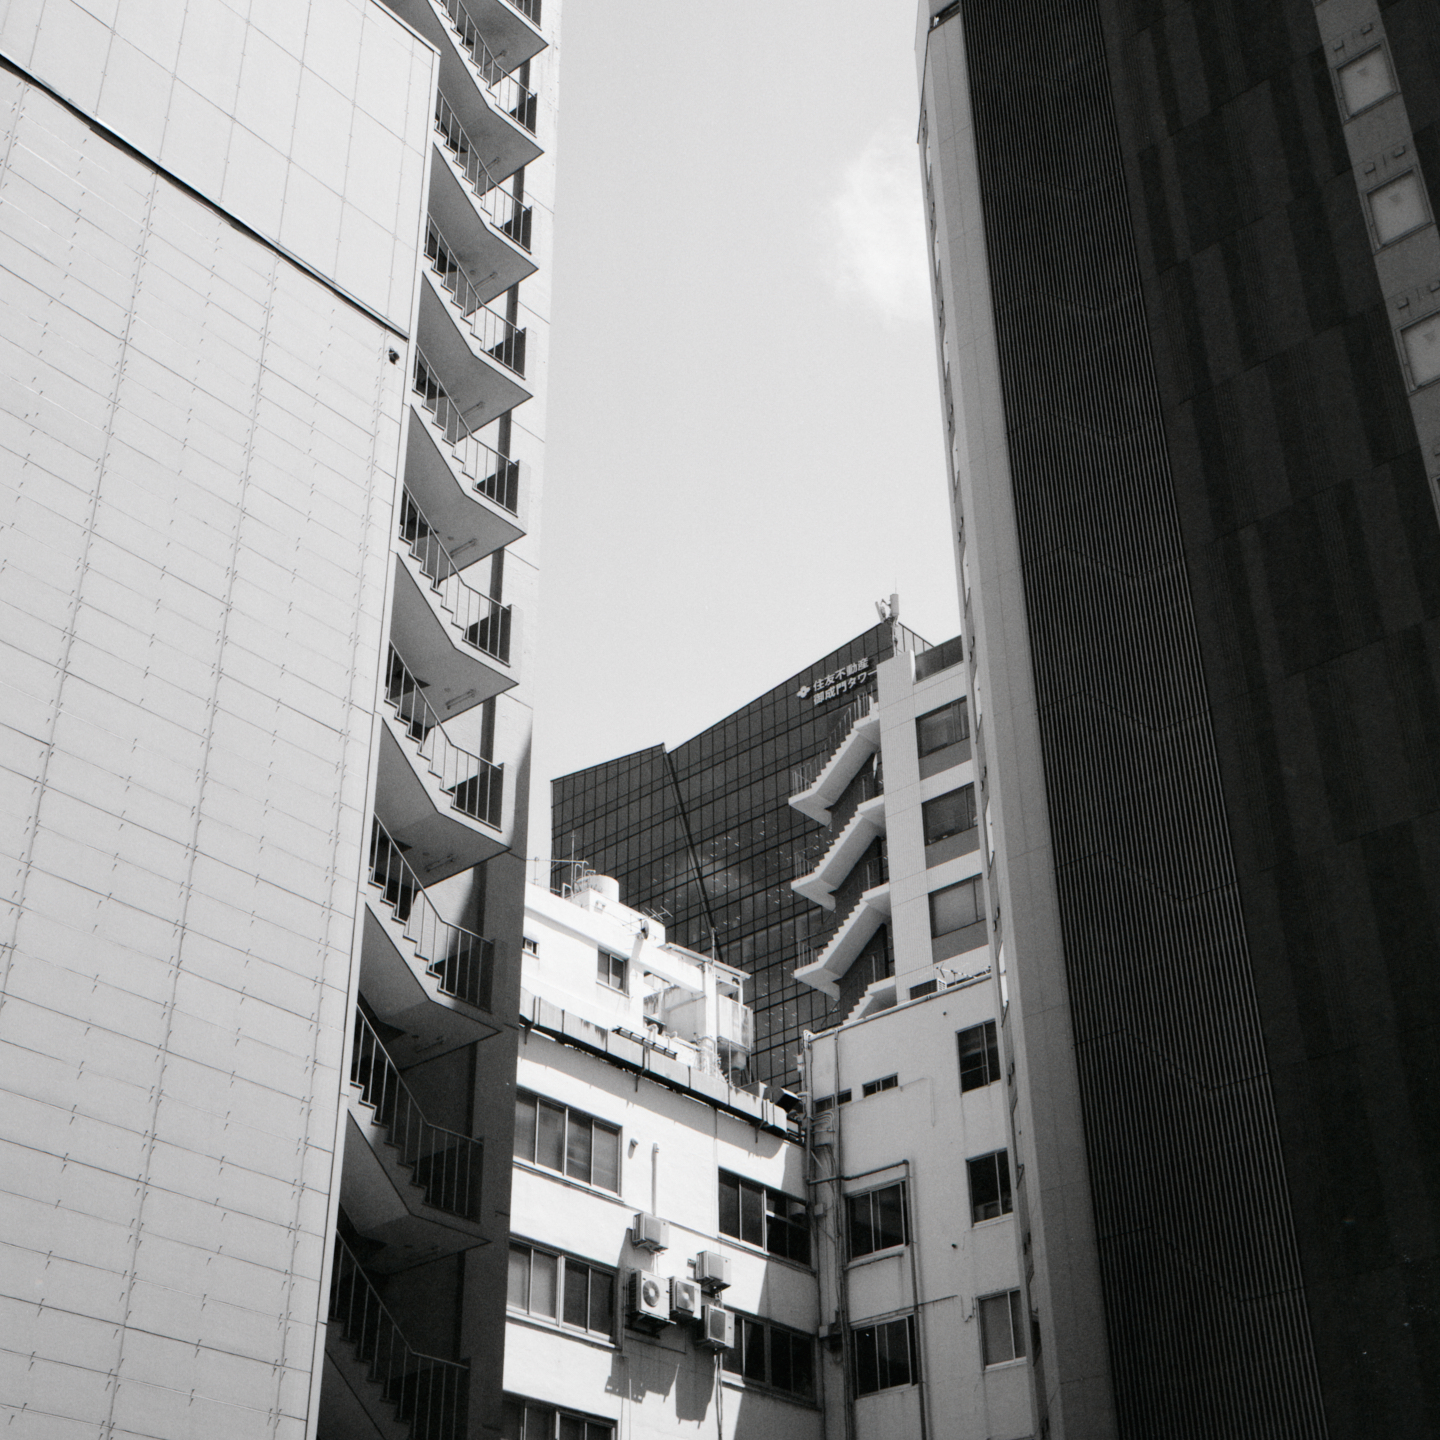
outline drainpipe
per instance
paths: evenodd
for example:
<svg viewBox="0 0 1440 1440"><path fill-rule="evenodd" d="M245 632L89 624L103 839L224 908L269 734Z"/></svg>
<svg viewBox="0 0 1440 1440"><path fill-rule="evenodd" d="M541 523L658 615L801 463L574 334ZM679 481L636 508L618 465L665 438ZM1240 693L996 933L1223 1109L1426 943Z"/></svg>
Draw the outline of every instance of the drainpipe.
<svg viewBox="0 0 1440 1440"><path fill-rule="evenodd" d="M658 1158L660 1150L659 1144L655 1142L652 1146L651 1204L651 1214L659 1216L658 1202Z"/></svg>
<svg viewBox="0 0 1440 1440"><path fill-rule="evenodd" d="M930 1415L930 1365L924 1342L925 1309L921 1296L917 1238L916 1229L911 1216L907 1213L906 1218L909 1234L909 1252L916 1333L917 1360L924 1359L919 1368L921 1440L927 1440L931 1432ZM903 1161L906 1181L905 1198L907 1210L913 1206L914 1187L912 1163L908 1158Z"/></svg>

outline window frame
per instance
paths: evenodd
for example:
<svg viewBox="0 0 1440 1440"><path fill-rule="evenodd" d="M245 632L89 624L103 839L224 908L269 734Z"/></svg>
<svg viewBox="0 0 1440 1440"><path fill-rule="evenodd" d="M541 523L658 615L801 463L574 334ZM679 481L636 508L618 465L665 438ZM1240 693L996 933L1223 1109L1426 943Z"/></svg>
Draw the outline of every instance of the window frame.
<svg viewBox="0 0 1440 1440"><path fill-rule="evenodd" d="M772 1256L813 1270L813 1245L810 1230L810 1207L806 1201L720 1167L717 1176L717 1234L761 1250ZM804 1259L798 1259L787 1249L771 1248L771 1220L780 1220L785 1236L793 1237L797 1232L804 1236ZM743 1232L746 1227L746 1208L743 1195L746 1189L759 1194L760 1241L751 1240ZM728 1178L737 1185L736 1212L737 1218L735 1231L725 1229L722 1190ZM771 1209L776 1202L801 1207L805 1217L803 1223Z"/></svg>
<svg viewBox="0 0 1440 1440"><path fill-rule="evenodd" d="M975 1025L964 1028L956 1032L960 1090L962 1094L987 1087L1003 1078L998 1042L998 1029L994 1019L988 1019ZM970 1052L981 1056L981 1066L987 1078L966 1083L966 1054L964 1048L964 1038L978 1032L981 1036L979 1050Z"/></svg>
<svg viewBox="0 0 1440 1440"><path fill-rule="evenodd" d="M1365 114L1400 94L1399 80L1394 61L1384 36L1379 36L1373 44L1356 54L1347 56L1332 68L1337 101L1343 121ZM1355 109L1351 109L1345 90L1343 72L1377 51L1381 51L1390 76L1391 88L1384 94Z"/></svg>
<svg viewBox="0 0 1440 1440"><path fill-rule="evenodd" d="M1019 1288L976 1297L976 1311L979 1322L982 1366L985 1370L1027 1359L1026 1320L1022 1295ZM990 1359L991 1338L985 1317L985 1304L1002 1299L1007 1300L1006 1313L1011 1353L1003 1358Z"/></svg>
<svg viewBox="0 0 1440 1440"><path fill-rule="evenodd" d="M979 820L975 783L967 782L921 803L923 843L928 847L951 837L965 834L977 828ZM930 828L932 808L957 796L964 797L959 803L961 819L968 812L969 823L952 829L942 829L933 835Z"/></svg>
<svg viewBox="0 0 1440 1440"><path fill-rule="evenodd" d="M730 1377L733 1382L762 1387L766 1391L796 1402L812 1405L818 1404L818 1367L815 1354L815 1336L769 1319L739 1311L731 1311L735 1315L736 1345L721 1354L722 1375ZM793 1341L804 1341L809 1353L808 1389L799 1390L777 1383L773 1378L774 1334L784 1335ZM746 1327L760 1330L763 1335L763 1376L748 1373Z"/></svg>
<svg viewBox="0 0 1440 1440"><path fill-rule="evenodd" d="M985 918L983 875L976 874L928 892L927 898L931 935L931 939L940 939L968 928L972 925L983 923ZM972 886L976 897L976 918L938 933L935 929L935 898L958 889L963 886Z"/></svg>
<svg viewBox="0 0 1440 1440"><path fill-rule="evenodd" d="M966 1159L967 1175L967 1191L970 1202L971 1222L972 1226L1003 1218L1014 1213L1014 1186L1010 1168L1007 1147L999 1149ZM997 1198L993 1201L976 1202L973 1168L987 1161L995 1162ZM986 1207L993 1204L999 1207L993 1214L977 1214L982 1205Z"/></svg>
<svg viewBox="0 0 1440 1440"><path fill-rule="evenodd" d="M619 1273L608 1266L512 1235L508 1243L511 1264L517 1251L526 1251L529 1261L527 1277L527 1303L522 1306L512 1301L510 1287L511 1271L507 1269L506 1312L525 1316L536 1322L554 1326L567 1333L602 1339L615 1343ZM552 1315L545 1311L532 1309L528 1298L533 1292L534 1258L537 1254L556 1261L554 1293L556 1313ZM586 1273L585 1324L581 1325L566 1319L568 1277L573 1267L583 1268ZM610 1283L608 1309L608 1322L604 1328L598 1328L589 1323L593 1316L595 1298L592 1277L595 1273L607 1277Z"/></svg>
<svg viewBox="0 0 1440 1440"><path fill-rule="evenodd" d="M620 955L601 946L597 948L597 983L603 987L624 995L628 995L629 966L628 957ZM617 965L619 972L619 982L613 979Z"/></svg>
<svg viewBox="0 0 1440 1440"><path fill-rule="evenodd" d="M865 1190L844 1195L846 1264L904 1248L911 1243L912 1229L908 1197L908 1184L904 1179ZM856 1248L857 1225L855 1213L859 1202L867 1202L870 1215L867 1225L873 1238L879 1228L875 1220L877 1198L892 1190L898 1191L901 1237L900 1241L861 1250Z"/></svg>
<svg viewBox="0 0 1440 1440"><path fill-rule="evenodd" d="M860 1396L882 1393L887 1390L916 1385L920 1382L920 1371L915 1316L913 1312L896 1317L875 1320L863 1326L852 1326L850 1333L850 1360L855 1395ZM902 1327L906 1338L908 1379L880 1385L868 1389L862 1388L861 1365L861 1351L867 1336L873 1336L875 1348L875 1375L879 1377L880 1332L893 1333L897 1327ZM889 1343L888 1337L885 1347L888 1352Z"/></svg>
<svg viewBox="0 0 1440 1440"><path fill-rule="evenodd" d="M578 1436L572 1433L573 1440L615 1440L616 1425L614 1421L575 1411L556 1405L507 1392L503 1396L501 1440L563 1440L570 1440L562 1431L562 1420L567 1418L581 1426ZM542 1431L538 1426L535 1433L531 1434L529 1413L549 1414L550 1424ZM518 1408L519 1425L510 1423Z"/></svg>
<svg viewBox="0 0 1440 1440"><path fill-rule="evenodd" d="M917 757L922 759L950 746L960 744L970 738L969 707L967 697L961 696L915 718ZM959 728L961 732L952 739L926 747L922 743L921 725L926 721L951 710L957 710L961 717Z"/></svg>
<svg viewBox="0 0 1440 1440"><path fill-rule="evenodd" d="M607 1194L622 1195L623 1129L603 1119L521 1087L516 1088L517 1122L512 1156L547 1173L561 1176L572 1183L580 1184ZM541 1137L540 1118L542 1106L563 1113L563 1124L560 1134L559 1150L561 1165L556 1167L539 1158ZM571 1126L576 1119L588 1122L591 1128L590 1151L590 1174L588 1178L571 1172ZM615 1183L613 1187L595 1180L595 1152L594 1137L597 1130L614 1135L614 1159ZM531 1142L529 1155L521 1152L522 1128L518 1121L518 1111L527 1100L533 1104L535 1121L529 1128Z"/></svg>

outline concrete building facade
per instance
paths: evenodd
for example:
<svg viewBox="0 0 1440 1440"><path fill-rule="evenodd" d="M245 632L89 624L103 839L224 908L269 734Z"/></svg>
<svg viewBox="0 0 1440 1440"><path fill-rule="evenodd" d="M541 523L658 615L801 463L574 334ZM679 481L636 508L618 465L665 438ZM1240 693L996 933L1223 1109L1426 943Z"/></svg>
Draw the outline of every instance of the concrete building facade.
<svg viewBox="0 0 1440 1440"><path fill-rule="evenodd" d="M989 919L1010 966L1002 1040L1017 1077L1013 1127L1030 1303L1038 1319L1037 1424L1049 1436L1424 1437L1440 1428L1436 1229L1435 865L1436 513L1436 373L1427 360L1437 320L1435 4L1423 0L1248 4L928 0L919 7L920 135L980 799L996 830Z"/></svg>
<svg viewBox="0 0 1440 1440"><path fill-rule="evenodd" d="M366 0L161 5L46 0L0 6L0 275L3 708L4 947L0 965L0 1411L16 1436L457 1435L499 1430L498 1351L508 1166L482 1164L482 1148L509 1150L522 897L529 730L524 612L531 594L545 348L548 163L535 136L553 132L555 6L487 0L389 7ZM447 1300L412 1316L421 1263L451 1271Z"/></svg>

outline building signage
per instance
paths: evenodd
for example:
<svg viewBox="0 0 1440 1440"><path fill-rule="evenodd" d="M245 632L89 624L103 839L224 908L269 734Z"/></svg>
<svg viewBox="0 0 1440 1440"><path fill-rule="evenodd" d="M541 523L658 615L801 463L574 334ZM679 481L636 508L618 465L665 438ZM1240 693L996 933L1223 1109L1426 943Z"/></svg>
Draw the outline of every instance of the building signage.
<svg viewBox="0 0 1440 1440"><path fill-rule="evenodd" d="M813 685L803 685L797 692L798 699L813 696L813 704L819 705L829 700L857 689L870 676L872 657L867 656L838 669L823 677Z"/></svg>

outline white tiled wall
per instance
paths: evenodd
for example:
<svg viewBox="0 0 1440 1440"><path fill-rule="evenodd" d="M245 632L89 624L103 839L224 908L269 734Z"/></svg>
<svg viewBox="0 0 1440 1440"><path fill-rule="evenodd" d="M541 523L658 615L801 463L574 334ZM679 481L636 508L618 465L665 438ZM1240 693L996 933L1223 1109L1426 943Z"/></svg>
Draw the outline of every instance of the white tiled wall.
<svg viewBox="0 0 1440 1440"><path fill-rule="evenodd" d="M0 0L0 53L255 230L278 243L400 327L409 327L425 154L434 89L434 51L376 0Z"/></svg>
<svg viewBox="0 0 1440 1440"><path fill-rule="evenodd" d="M363 313L12 73L0 70L0 938L0 1430L9 1436L298 1437L304 1433L341 1065L348 975L404 366L389 364L390 335ZM225 7L92 0L90 20L72 31L76 55L108 54L93 83L106 83L123 32L180 53L180 72L213 89L229 61L207 42L187 61L191 16ZM7 43L41 4L15 0L0 11ZM232 19L226 47L259 31ZM275 44L300 44L277 18ZM180 80L162 114L179 115Z"/></svg>

